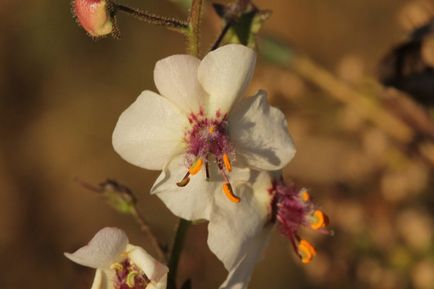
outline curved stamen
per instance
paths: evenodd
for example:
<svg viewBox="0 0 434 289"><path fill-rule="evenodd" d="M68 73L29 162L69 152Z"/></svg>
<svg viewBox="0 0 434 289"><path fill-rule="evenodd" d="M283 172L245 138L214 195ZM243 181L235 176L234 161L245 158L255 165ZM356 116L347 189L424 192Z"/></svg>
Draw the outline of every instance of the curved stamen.
<svg viewBox="0 0 434 289"><path fill-rule="evenodd" d="M313 230L317 230L325 227L328 223L328 218L323 212L319 210L315 210L312 215L311 223L310 226Z"/></svg>
<svg viewBox="0 0 434 289"><path fill-rule="evenodd" d="M298 194L300 195L302 200L304 201L302 202L307 202L311 201L311 197L307 190L305 189L304 189Z"/></svg>
<svg viewBox="0 0 434 289"><path fill-rule="evenodd" d="M203 164L203 160L200 158L198 158L190 167L188 171L184 177L180 182L177 182L177 186L182 187L186 186L189 183L190 179L189 175L194 175L198 173L201 169Z"/></svg>
<svg viewBox="0 0 434 289"><path fill-rule="evenodd" d="M311 262L313 258L316 254L316 250L309 242L305 240L301 240L298 245L298 248L297 248L299 255L301 258L302 263L307 264Z"/></svg>
<svg viewBox="0 0 434 289"><path fill-rule="evenodd" d="M186 186L189 183L190 179L189 177L190 173L191 172L187 172L183 179L175 184L177 184L177 186L182 187Z"/></svg>
<svg viewBox="0 0 434 289"><path fill-rule="evenodd" d="M194 175L198 173L201 169L203 164L203 160L200 158L198 158L191 166L189 169L189 173L192 175Z"/></svg>
<svg viewBox="0 0 434 289"><path fill-rule="evenodd" d="M232 166L230 160L228 156L229 155L225 153L224 155L223 153L223 162L225 167L228 172L231 172L232 170Z"/></svg>
<svg viewBox="0 0 434 289"><path fill-rule="evenodd" d="M226 196L231 202L236 203L238 203L242 200L237 196L235 195L230 184L230 183L227 182L223 184L223 190Z"/></svg>

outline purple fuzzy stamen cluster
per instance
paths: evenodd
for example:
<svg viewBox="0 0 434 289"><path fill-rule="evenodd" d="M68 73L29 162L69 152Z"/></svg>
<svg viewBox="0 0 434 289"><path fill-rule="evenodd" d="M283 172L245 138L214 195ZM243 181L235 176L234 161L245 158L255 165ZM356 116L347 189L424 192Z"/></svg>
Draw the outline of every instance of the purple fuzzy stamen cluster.
<svg viewBox="0 0 434 289"><path fill-rule="evenodd" d="M206 117L204 111L201 109L197 114L190 114L188 119L191 125L191 129L186 132L185 137L185 141L187 145L187 150L186 148L188 166L190 165L198 158L207 159L208 154L213 154L217 160L221 160L224 154L228 154L228 156L233 156L233 149L228 136L228 123L226 115L222 115L218 110L214 118L210 118Z"/></svg>
<svg viewBox="0 0 434 289"><path fill-rule="evenodd" d="M281 181L275 181L269 192L273 195L272 206L272 221L276 222L277 220L279 229L283 235L287 236L292 241L298 239L297 231L299 230L300 226L306 225L306 216L310 214L312 210L312 205L311 201L305 202L300 198L300 191L293 186L289 186Z"/></svg>
<svg viewBox="0 0 434 289"><path fill-rule="evenodd" d="M115 274L114 287L117 289L145 289L150 282L150 281L143 272L143 271L139 269L136 265L132 264L129 259L125 259L124 261L120 263L120 268L115 268ZM127 283L127 277L132 272L138 273L134 277L134 284L131 288Z"/></svg>

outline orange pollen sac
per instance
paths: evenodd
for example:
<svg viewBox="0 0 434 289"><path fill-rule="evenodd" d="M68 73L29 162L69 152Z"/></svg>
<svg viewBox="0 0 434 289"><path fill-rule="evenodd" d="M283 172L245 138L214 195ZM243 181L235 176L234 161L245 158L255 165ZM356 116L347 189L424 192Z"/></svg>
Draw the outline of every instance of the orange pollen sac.
<svg viewBox="0 0 434 289"><path fill-rule="evenodd" d="M312 219L310 226L313 230L317 230L326 226L327 226L328 222L328 218L323 212L319 210L315 210L312 215Z"/></svg>
<svg viewBox="0 0 434 289"><path fill-rule="evenodd" d="M208 129L209 133L213 134L215 131L215 126L213 125L211 126L209 126Z"/></svg>
<svg viewBox="0 0 434 289"><path fill-rule="evenodd" d="M299 244L298 245L298 252L300 256L302 263L307 264L311 262L313 258L316 254L316 250L309 242L305 240L301 240Z"/></svg>
<svg viewBox="0 0 434 289"><path fill-rule="evenodd" d="M198 173L201 169L203 164L203 160L199 158L200 159L197 159L189 169L189 173L192 175L194 175Z"/></svg>
<svg viewBox="0 0 434 289"><path fill-rule="evenodd" d="M228 172L231 172L232 168L232 166L229 158L227 154L226 153L223 155L223 159L224 165L225 167Z"/></svg>
<svg viewBox="0 0 434 289"><path fill-rule="evenodd" d="M231 202L236 203L238 203L242 200L239 197L235 195L230 184L231 183L224 183L223 186L223 190L226 196Z"/></svg>
<svg viewBox="0 0 434 289"><path fill-rule="evenodd" d="M303 202L307 202L311 200L311 196L310 195L307 191L308 190L303 190L300 195L301 195L301 199L302 197Z"/></svg>

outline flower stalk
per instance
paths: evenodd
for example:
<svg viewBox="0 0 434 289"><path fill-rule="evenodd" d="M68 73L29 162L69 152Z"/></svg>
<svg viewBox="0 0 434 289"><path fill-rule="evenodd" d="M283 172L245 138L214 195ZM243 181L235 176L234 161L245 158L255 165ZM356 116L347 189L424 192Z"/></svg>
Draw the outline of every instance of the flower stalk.
<svg viewBox="0 0 434 289"><path fill-rule="evenodd" d="M165 17L153 14L143 10L137 8L133 8L123 5L115 3L112 3L113 10L116 12L119 11L135 17L136 18L150 24L166 27L167 28L179 32L184 33L188 30L189 26L187 22L174 18Z"/></svg>
<svg viewBox="0 0 434 289"><path fill-rule="evenodd" d="M189 27L187 35L188 43L188 48L187 46L188 53L194 56L198 56L200 51L200 44L199 46L200 38L200 29L201 19L203 4L203 0L193 0L190 11L188 27Z"/></svg>
<svg viewBox="0 0 434 289"><path fill-rule="evenodd" d="M176 284L177 272L179 261L183 248L187 234L187 232L190 226L191 222L184 219L180 218L177 227L175 237L173 243L171 252L168 266L169 266L168 284L167 289L177 289Z"/></svg>

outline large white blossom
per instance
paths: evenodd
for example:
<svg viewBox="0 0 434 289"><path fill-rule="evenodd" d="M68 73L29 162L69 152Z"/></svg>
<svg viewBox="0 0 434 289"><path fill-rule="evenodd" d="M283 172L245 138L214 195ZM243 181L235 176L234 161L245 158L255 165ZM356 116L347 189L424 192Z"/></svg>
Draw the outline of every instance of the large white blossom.
<svg viewBox="0 0 434 289"><path fill-rule="evenodd" d="M66 257L78 264L96 269L95 277L91 289L117 289L121 288L142 289L166 289L168 268L156 260L144 250L140 247L129 244L128 237L121 229L107 227L100 230L87 245L79 249L73 253L65 253Z"/></svg>
<svg viewBox="0 0 434 289"><path fill-rule="evenodd" d="M254 51L244 46L231 44L224 46L209 53L201 60L189 55L173 55L157 62L154 72L155 84L160 94L146 90L121 114L114 131L112 140L115 150L127 161L142 168L154 170L163 170L152 189L152 193L157 194L175 215L189 220L202 219L210 219L212 213L218 215L234 205L244 206L248 203L239 192L233 189L236 183L248 180L248 172L236 167L247 167L262 170L277 170L285 166L293 157L295 150L288 132L286 120L282 112L268 104L265 92L260 91L253 97L242 97L253 75L256 58ZM227 196L222 198L218 194Z"/></svg>

